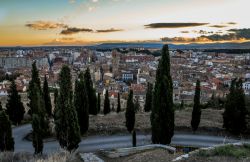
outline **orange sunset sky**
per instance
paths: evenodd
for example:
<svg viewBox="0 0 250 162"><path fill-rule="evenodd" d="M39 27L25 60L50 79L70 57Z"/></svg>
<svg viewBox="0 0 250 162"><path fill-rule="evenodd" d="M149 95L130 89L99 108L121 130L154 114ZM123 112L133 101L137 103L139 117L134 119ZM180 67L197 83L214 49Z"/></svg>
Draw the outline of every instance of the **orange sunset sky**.
<svg viewBox="0 0 250 162"><path fill-rule="evenodd" d="M250 0L151 0L39 0L0 0L0 46L20 46L47 45L81 45L106 42L124 42L147 41L164 41L172 43L200 43L223 42L242 42L250 40L250 23L247 11L250 5Z"/></svg>

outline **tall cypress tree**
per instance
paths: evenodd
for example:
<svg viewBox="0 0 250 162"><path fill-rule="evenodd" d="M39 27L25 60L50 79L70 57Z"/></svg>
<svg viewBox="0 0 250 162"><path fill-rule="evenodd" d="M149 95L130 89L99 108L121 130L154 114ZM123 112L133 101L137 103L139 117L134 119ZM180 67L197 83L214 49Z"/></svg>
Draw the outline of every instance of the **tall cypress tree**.
<svg viewBox="0 0 250 162"><path fill-rule="evenodd" d="M152 103L152 94L153 86L150 82L149 84L148 82L147 87L146 99L144 107L144 111L147 112L151 111Z"/></svg>
<svg viewBox="0 0 250 162"><path fill-rule="evenodd" d="M31 105L35 108L33 108L32 119L32 129L33 127L32 136L33 137L32 139L34 150L35 148L34 154L42 154L43 150L43 138L47 135L48 131L46 128L48 123L45 121L45 117L46 111L43 104L43 97L39 91L39 89L37 85L35 83L30 94L32 94L31 98L33 105Z"/></svg>
<svg viewBox="0 0 250 162"><path fill-rule="evenodd" d="M174 118L173 97L173 89L172 80L170 72L170 58L169 54L168 45L164 45L162 51L162 56L159 62L158 68L156 74L156 78L155 87L153 93L153 97L152 110L150 120L151 118L152 138L152 142L155 143L165 144L169 144L174 133Z"/></svg>
<svg viewBox="0 0 250 162"><path fill-rule="evenodd" d="M227 129L229 131L233 133L238 134L242 132L246 129L246 112L247 114L245 103L245 98L244 91L242 87L242 80L239 80L235 79L231 81L230 92L227 96L225 106L225 110L223 114L223 127Z"/></svg>
<svg viewBox="0 0 250 162"><path fill-rule="evenodd" d="M108 112L109 114L111 110L110 109L110 104L109 97L109 93L107 89L105 93L104 106L104 115L108 114Z"/></svg>
<svg viewBox="0 0 250 162"><path fill-rule="evenodd" d="M75 108L77 112L79 127L80 125L80 130L81 134L85 134L88 129L89 125L89 117L88 98L85 87L84 82L83 73L81 72L78 79L75 81L75 85L74 102Z"/></svg>
<svg viewBox="0 0 250 162"><path fill-rule="evenodd" d="M98 113L100 113L101 107L101 100L100 93L98 93L97 102L97 109Z"/></svg>
<svg viewBox="0 0 250 162"><path fill-rule="evenodd" d="M13 124L18 125L20 124L23 119L25 111L23 104L21 100L21 96L18 93L15 82L16 81L12 80L9 92L6 106L7 110L6 111L8 115L10 120L11 120Z"/></svg>
<svg viewBox="0 0 250 162"><path fill-rule="evenodd" d="M43 95L45 106L46 111L49 117L53 116L52 115L52 109L51 100L48 84L47 77L46 74L44 78L43 89Z"/></svg>
<svg viewBox="0 0 250 162"><path fill-rule="evenodd" d="M36 62L35 61L32 65L32 77L30 83L29 81L28 96L29 100L29 104L31 115L35 114L39 117L40 121L40 126L43 131L42 135L42 139L43 138L49 134L49 130L47 117L46 112L45 105L42 92L40 79L38 70L36 66Z"/></svg>
<svg viewBox="0 0 250 162"><path fill-rule="evenodd" d="M42 122L41 116L40 118L39 115L35 114L33 114L32 117L32 126L33 130L32 135L32 142L34 149L35 149L34 154L42 154L43 150L43 136L42 134L44 133L41 126Z"/></svg>
<svg viewBox="0 0 250 162"><path fill-rule="evenodd" d="M133 92L134 91L130 90L127 102L127 105L125 114L126 122L126 126L128 131L131 132L134 130L135 120L135 109L133 101Z"/></svg>
<svg viewBox="0 0 250 162"><path fill-rule="evenodd" d="M59 94L57 100L55 119L57 138L61 147L68 150L68 151L72 151L78 148L79 145L78 145L81 140L80 131L77 115L73 102L73 95L71 79L70 69L68 66L64 65L61 70L61 71L59 75L59 88L60 86Z"/></svg>
<svg viewBox="0 0 250 162"><path fill-rule="evenodd" d="M89 68L88 67L84 74L84 81L86 89L88 95L89 103L88 101L89 105L89 114L96 115L98 111L97 110L97 101L95 91L93 87L93 83L91 77Z"/></svg>
<svg viewBox="0 0 250 162"><path fill-rule="evenodd" d="M118 114L121 110L120 96L120 93L118 93L117 106L117 112Z"/></svg>
<svg viewBox="0 0 250 162"><path fill-rule="evenodd" d="M32 67L32 72L31 81L29 82L28 93L29 102L28 105L30 108L30 114L31 114L36 110L32 110L37 108L33 106L35 101L32 100L32 94L33 96L32 92L34 88L35 84L37 86L39 93L43 94L42 93L41 86L40 77L39 79L39 74L38 70L36 66L36 62L33 62ZM44 105L43 106L44 108Z"/></svg>
<svg viewBox="0 0 250 162"><path fill-rule="evenodd" d="M200 99L200 81L198 80L197 79L196 86L194 100L194 104L192 114L192 118L191 122L192 130L195 131L196 131L199 125L200 121L201 114Z"/></svg>
<svg viewBox="0 0 250 162"><path fill-rule="evenodd" d="M12 133L11 122L10 122L8 117L6 113L5 112L4 110L3 112L2 106L0 101L0 149L1 153L3 151L14 151L14 140L12 136Z"/></svg>

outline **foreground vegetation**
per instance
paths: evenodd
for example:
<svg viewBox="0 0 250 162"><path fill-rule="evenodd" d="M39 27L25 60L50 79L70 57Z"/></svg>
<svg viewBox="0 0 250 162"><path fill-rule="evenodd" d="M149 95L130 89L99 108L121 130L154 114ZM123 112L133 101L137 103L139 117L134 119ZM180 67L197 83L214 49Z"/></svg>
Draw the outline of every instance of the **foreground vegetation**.
<svg viewBox="0 0 250 162"><path fill-rule="evenodd" d="M33 156L33 154L29 153L22 152L18 153L8 152L0 152L0 162L69 162L73 161L75 162L79 162L81 161L78 154L70 154L69 152L65 151L59 151L57 152L51 153L47 155L37 156Z"/></svg>
<svg viewBox="0 0 250 162"><path fill-rule="evenodd" d="M210 162L242 162L242 161L246 162L250 161L250 145L248 144L244 144L239 146L233 145L228 145L217 147L213 148L215 149L207 150L201 150L199 151L195 154L190 156L188 159L182 160L182 162L191 162L195 161Z"/></svg>

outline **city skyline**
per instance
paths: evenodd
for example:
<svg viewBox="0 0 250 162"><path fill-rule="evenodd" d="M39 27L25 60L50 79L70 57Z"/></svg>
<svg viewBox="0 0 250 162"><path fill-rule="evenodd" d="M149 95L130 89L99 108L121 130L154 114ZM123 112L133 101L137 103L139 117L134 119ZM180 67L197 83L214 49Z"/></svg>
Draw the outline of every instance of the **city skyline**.
<svg viewBox="0 0 250 162"><path fill-rule="evenodd" d="M157 2L148 0L62 0L64 1L55 0L51 1L47 0L40 1L30 0L23 1L13 0L2 0L0 3L0 46L12 46L25 45L29 46L38 45L81 45L108 42L161 41L162 37L164 41L172 43L201 43L224 42L244 42L250 40L250 23L245 13L249 2L246 0L232 1L234 0L206 0L202 1L194 0L178 0L174 1L168 0L158 0Z"/></svg>

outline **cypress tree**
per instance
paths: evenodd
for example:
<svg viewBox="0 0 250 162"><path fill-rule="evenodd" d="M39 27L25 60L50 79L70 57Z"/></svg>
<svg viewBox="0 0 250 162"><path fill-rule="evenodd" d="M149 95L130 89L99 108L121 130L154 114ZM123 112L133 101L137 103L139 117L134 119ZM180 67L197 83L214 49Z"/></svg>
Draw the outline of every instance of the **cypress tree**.
<svg viewBox="0 0 250 162"><path fill-rule="evenodd" d="M16 81L12 80L8 96L6 107L7 110L6 111L8 115L10 120L11 120L13 124L18 125L20 124L23 119L25 111L23 104L21 100L21 96L18 93L15 82Z"/></svg>
<svg viewBox="0 0 250 162"><path fill-rule="evenodd" d="M238 105L237 103L239 113L240 115L238 116L240 116L237 121L237 125L240 125L240 128L238 128L239 132L243 133L245 131L246 127L246 116L247 112L245 99L245 95L243 87L243 83L242 79L239 79L236 85L237 91L237 99Z"/></svg>
<svg viewBox="0 0 250 162"><path fill-rule="evenodd" d="M138 112L140 109L139 99L137 98L136 98L134 106L135 112Z"/></svg>
<svg viewBox="0 0 250 162"><path fill-rule="evenodd" d="M196 131L199 125L200 121L201 114L200 99L200 81L198 80L197 79L196 86L194 100L194 104L192 114L192 118L191 122L192 130L195 131Z"/></svg>
<svg viewBox="0 0 250 162"><path fill-rule="evenodd" d="M33 84L36 84L40 92L42 91L41 88L41 84L39 76L39 72L36 65L36 61L34 61L32 65L32 74L31 78L32 78L30 82L29 83L29 88L33 88L31 87L35 85Z"/></svg>
<svg viewBox="0 0 250 162"><path fill-rule="evenodd" d="M182 99L180 107L182 110L184 107L184 101Z"/></svg>
<svg viewBox="0 0 250 162"><path fill-rule="evenodd" d="M136 132L137 131L133 130L132 137L132 141L133 147L136 147L136 142L137 144L136 139Z"/></svg>
<svg viewBox="0 0 250 162"><path fill-rule="evenodd" d="M98 113L100 113L101 107L101 102L100 93L98 93L97 104L97 109Z"/></svg>
<svg viewBox="0 0 250 162"><path fill-rule="evenodd" d="M43 132L41 124L42 124L42 120L41 117L38 116L40 115L34 114L32 116L32 126L33 130L32 135L32 143L35 150L34 154L42 154L43 150L43 135L41 135L45 132Z"/></svg>
<svg viewBox="0 0 250 162"><path fill-rule="evenodd" d="M118 93L117 106L117 112L118 114L121 110L120 97L120 93Z"/></svg>
<svg viewBox="0 0 250 162"><path fill-rule="evenodd" d="M227 129L229 131L236 134L243 133L246 128L246 112L247 114L245 103L245 98L244 91L242 87L242 80L233 79L230 88L230 92L227 96L225 106L225 110L223 114L223 127Z"/></svg>
<svg viewBox="0 0 250 162"><path fill-rule="evenodd" d="M3 112L2 106L0 101L0 150L1 152L6 151L14 151L14 140L12 136L12 133L11 122L10 122L8 117L6 113L5 112L4 110Z"/></svg>
<svg viewBox="0 0 250 162"><path fill-rule="evenodd" d="M73 95L71 79L70 69L68 66L64 65L61 70L60 74L59 75L59 88L60 86L59 94L57 98L55 119L57 138L61 147L68 150L68 151L72 151L78 148L79 145L78 145L81 140L80 131L77 115L73 102Z"/></svg>
<svg viewBox="0 0 250 162"><path fill-rule="evenodd" d="M95 91L93 87L93 83L91 77L89 68L88 67L84 74L84 81L86 89L88 96L89 110L89 114L96 115L98 111L96 110L97 108L97 103L96 103L97 101Z"/></svg>
<svg viewBox="0 0 250 162"><path fill-rule="evenodd" d="M79 78L79 79L75 81L75 85L74 102L75 108L77 112L79 127L80 125L80 130L81 134L83 134L87 132L89 125L89 116L88 109L89 111L88 104L88 98L84 84L84 82L83 73L80 73Z"/></svg>
<svg viewBox="0 0 250 162"><path fill-rule="evenodd" d="M45 138L47 136L48 132L48 124L45 119L46 110L45 109L43 103L43 97L39 90L38 86L35 83L30 94L32 94L31 98L33 106L32 121L32 129L33 127L32 136L32 141L34 149L35 149L34 154L42 154L43 150L43 138Z"/></svg>
<svg viewBox="0 0 250 162"><path fill-rule="evenodd" d="M146 101L145 102L144 111L147 112L151 111L152 103L152 95L153 85L150 83L148 83L147 86Z"/></svg>
<svg viewBox="0 0 250 162"><path fill-rule="evenodd" d="M126 125L128 132L129 132L133 131L135 123L135 110L133 100L133 92L134 91L130 90L127 102L127 106L125 114L126 121Z"/></svg>
<svg viewBox="0 0 250 162"><path fill-rule="evenodd" d="M31 93L35 92L33 90L35 85L37 86L39 93L43 94L42 93L41 86L40 77L39 79L39 74L38 70L36 66L36 62L33 62L32 67L32 77L30 83L29 81L28 94L29 101L28 106L30 107L30 111L29 111L32 116L33 111L35 111L36 107L34 107L34 103L32 102L36 102L32 100L32 96L33 94ZM44 108L44 104L43 102L43 106Z"/></svg>
<svg viewBox="0 0 250 162"><path fill-rule="evenodd" d="M104 106L104 115L108 114L109 112L110 114L111 109L110 111L110 107L109 94L107 89L105 93Z"/></svg>
<svg viewBox="0 0 250 162"><path fill-rule="evenodd" d="M40 126L42 130L42 138L46 138L44 137L50 134L49 129L47 117L46 112L45 105L42 92L40 79L39 77L39 73L36 66L36 62L35 61L32 65L32 77L30 83L29 81L28 95L29 101L30 113L31 115L35 114L39 117L40 121Z"/></svg>
<svg viewBox="0 0 250 162"><path fill-rule="evenodd" d="M153 100L150 121L151 119L152 137L152 143L167 144L169 144L174 133L174 118L173 97L173 90L172 79L170 73L170 58L168 49L168 45L164 45L162 51L162 56L159 62L158 68L156 74L156 80L154 89L153 94Z"/></svg>
<svg viewBox="0 0 250 162"><path fill-rule="evenodd" d="M48 116L51 117L52 115L52 109L51 100L48 84L47 77L46 74L44 78L43 89L43 95L45 106L46 111Z"/></svg>

